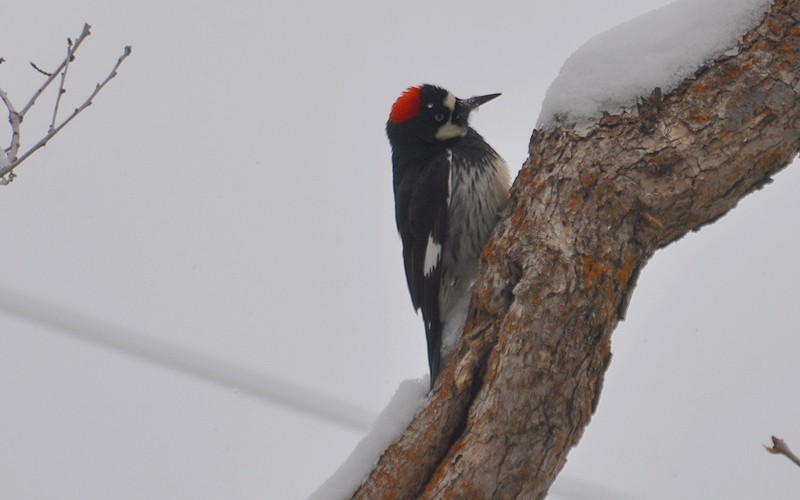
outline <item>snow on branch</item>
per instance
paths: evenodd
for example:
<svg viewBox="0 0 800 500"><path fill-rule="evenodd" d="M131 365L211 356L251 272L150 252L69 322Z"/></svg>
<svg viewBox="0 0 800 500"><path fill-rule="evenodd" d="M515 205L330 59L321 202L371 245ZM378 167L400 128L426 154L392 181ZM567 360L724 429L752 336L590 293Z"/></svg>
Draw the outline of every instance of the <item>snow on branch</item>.
<svg viewBox="0 0 800 500"><path fill-rule="evenodd" d="M12 132L10 144L0 155L0 184L5 185L11 182L15 176L14 170L25 160L42 147L79 114L85 109L91 105L94 99L110 80L117 76L117 72L122 63L132 52L131 46L125 46L123 52L110 72L102 82L98 83L88 97L66 117L59 122L58 118L62 95L66 92L66 84L67 72L70 64L75 58L77 51L83 42L91 33L91 28L90 24L84 24L82 32L74 41L68 38L66 56L55 70L51 72L45 71L32 62L32 67L47 78L32 96L21 110L17 110L6 92L0 87L0 98L8 111L8 117ZM60 76L60 81L54 106L51 123L46 134L30 148L20 154L21 142L21 125L26 114L36 103L38 99L50 86Z"/></svg>
<svg viewBox="0 0 800 500"><path fill-rule="evenodd" d="M635 95L644 96L615 112L603 109L595 122L563 121L534 131L527 150L529 155L512 188L509 206L481 255L481 269L472 290L472 300L464 332L427 399L400 438L391 444L352 498L521 498L544 499L595 412L611 357L611 334L625 315L640 272L656 251L727 214L745 196L759 189L798 155L800 144L800 0L775 0L768 11L731 47L696 69L669 92L655 91L660 83ZM724 10L734 1L703 0ZM715 22L719 15L699 18L700 28ZM554 107L555 115L570 115L567 108ZM648 28L636 29L647 42ZM624 59L626 54L610 51L609 55Z"/></svg>
<svg viewBox="0 0 800 500"><path fill-rule="evenodd" d="M785 456L797 465L800 466L800 458L792 452L788 446L785 441L775 436L772 436L773 447L769 447L765 446L765 448L769 453L774 454L779 454Z"/></svg>

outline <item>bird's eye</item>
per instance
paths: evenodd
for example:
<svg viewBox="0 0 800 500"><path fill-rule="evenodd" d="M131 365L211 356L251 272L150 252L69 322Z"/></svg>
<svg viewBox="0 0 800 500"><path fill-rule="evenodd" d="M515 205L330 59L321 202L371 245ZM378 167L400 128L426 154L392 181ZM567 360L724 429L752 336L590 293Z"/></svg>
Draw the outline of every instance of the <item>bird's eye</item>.
<svg viewBox="0 0 800 500"><path fill-rule="evenodd" d="M444 120L444 114L440 112L441 113L437 113L434 118L438 122L440 122Z"/></svg>

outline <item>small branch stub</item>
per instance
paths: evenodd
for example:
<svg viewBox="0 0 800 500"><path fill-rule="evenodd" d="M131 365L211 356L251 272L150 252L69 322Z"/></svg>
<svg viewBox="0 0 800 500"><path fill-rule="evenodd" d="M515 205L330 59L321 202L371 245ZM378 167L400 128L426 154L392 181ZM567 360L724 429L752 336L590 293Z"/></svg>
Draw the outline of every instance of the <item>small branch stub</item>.
<svg viewBox="0 0 800 500"><path fill-rule="evenodd" d="M775 436L772 436L773 447L764 446L769 453L783 455L800 467L800 458L792 452L788 446L785 441Z"/></svg>

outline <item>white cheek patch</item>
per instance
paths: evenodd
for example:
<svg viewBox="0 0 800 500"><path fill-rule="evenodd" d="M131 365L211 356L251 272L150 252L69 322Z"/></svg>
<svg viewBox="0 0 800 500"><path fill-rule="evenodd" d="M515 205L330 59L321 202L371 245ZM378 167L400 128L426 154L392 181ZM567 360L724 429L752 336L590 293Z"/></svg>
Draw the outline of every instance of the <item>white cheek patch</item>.
<svg viewBox="0 0 800 500"><path fill-rule="evenodd" d="M446 140L462 136L464 134L464 130L460 126L456 125L450 121L442 125L436 132L435 137L438 140Z"/></svg>
<svg viewBox="0 0 800 500"><path fill-rule="evenodd" d="M432 235L429 235L425 256L424 265L424 273L425 277L428 277L438 264L440 259L442 246L434 241Z"/></svg>

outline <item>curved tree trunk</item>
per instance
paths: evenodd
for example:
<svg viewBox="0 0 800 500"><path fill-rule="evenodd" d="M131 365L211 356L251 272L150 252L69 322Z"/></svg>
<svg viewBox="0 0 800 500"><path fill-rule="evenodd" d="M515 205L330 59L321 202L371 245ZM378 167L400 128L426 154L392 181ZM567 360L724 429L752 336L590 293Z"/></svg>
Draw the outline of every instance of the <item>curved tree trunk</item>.
<svg viewBox="0 0 800 500"><path fill-rule="evenodd" d="M432 394L401 437L388 448L354 498L543 498L592 416L610 358L610 333L623 317L640 270L656 250L726 214L745 195L760 188L792 160L800 148L800 26L800 0L777 0L763 22L744 37L735 56L724 57L704 67L664 97L658 89L622 116L605 116L589 130L578 131L568 125L533 132L527 162L513 185L511 205L482 255L482 271L476 284L464 336L441 373Z"/></svg>

